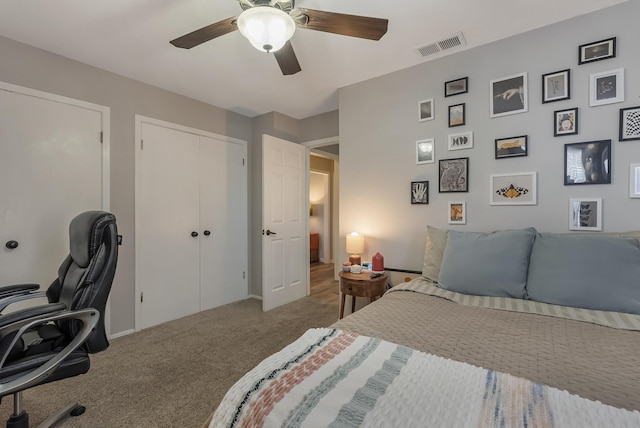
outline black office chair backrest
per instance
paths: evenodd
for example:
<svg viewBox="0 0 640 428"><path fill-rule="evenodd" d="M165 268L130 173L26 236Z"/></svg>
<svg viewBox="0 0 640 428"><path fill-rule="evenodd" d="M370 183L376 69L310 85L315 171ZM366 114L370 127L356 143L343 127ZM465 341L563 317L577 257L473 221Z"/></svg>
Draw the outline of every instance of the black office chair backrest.
<svg viewBox="0 0 640 428"><path fill-rule="evenodd" d="M110 346L106 335L104 318L106 305L115 273L118 253L117 232L116 220L113 214L102 211L89 211L80 214L72 220L69 227L70 245L70 253L59 268L58 273L58 278L51 284L46 293L50 303L63 303L71 310L91 307L100 311L100 319L95 330L85 343L84 348L90 353L100 352ZM67 337L71 338L75 336L79 330L79 321L60 321L57 326Z"/></svg>

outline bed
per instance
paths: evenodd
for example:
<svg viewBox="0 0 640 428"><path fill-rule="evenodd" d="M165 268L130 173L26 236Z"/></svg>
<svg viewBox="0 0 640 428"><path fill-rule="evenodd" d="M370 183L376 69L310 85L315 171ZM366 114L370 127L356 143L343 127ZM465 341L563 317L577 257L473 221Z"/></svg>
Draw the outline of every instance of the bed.
<svg viewBox="0 0 640 428"><path fill-rule="evenodd" d="M457 243L448 231L437 239L435 230L428 238L422 277L394 287L380 299L325 329L311 329L295 342L262 362L231 388L213 416L209 426L319 426L640 426L640 314L543 302L528 298L525 286L535 284L533 264L544 262L545 281L555 268L574 269L573 263L579 262L581 271L563 279L566 286L576 275L581 299L591 276L608 292L595 299L595 305L606 305L609 294L615 305L620 284L633 288L621 303L640 304L634 289L639 287L636 265L640 266L640 246L636 233L630 237L612 236L573 240L566 249L565 236L548 236L529 230L523 236L533 235L526 257L524 285L516 274L512 279L525 288L523 296L469 294L454 290L451 279L461 271L465 286L476 281L509 282L510 275L523 267L514 267L523 257L510 243L524 234L508 236L508 254L504 256L514 272L503 266L486 279L481 273L470 278L464 268L457 265L453 277L448 273L447 260ZM556 287L541 291L529 290L544 300L564 299ZM492 241L470 242L465 234L463 248L479 245L491 258ZM623 273L602 284L600 276L623 268ZM589 252L573 261L557 254L573 254L586 248ZM588 263L591 256L598 257L599 264ZM429 271L429 263L437 265L435 274ZM603 257L616 258L609 266ZM505 287L507 294L520 289Z"/></svg>

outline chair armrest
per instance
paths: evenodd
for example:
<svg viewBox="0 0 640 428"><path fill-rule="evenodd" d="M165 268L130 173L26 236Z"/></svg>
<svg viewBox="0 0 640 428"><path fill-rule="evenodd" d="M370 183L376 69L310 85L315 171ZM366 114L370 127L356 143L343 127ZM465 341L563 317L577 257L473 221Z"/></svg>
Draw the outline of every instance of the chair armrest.
<svg viewBox="0 0 640 428"><path fill-rule="evenodd" d="M73 311L68 311L64 310L37 317L30 320L24 320L18 321L11 325L14 329L20 325L15 340L27 331L38 325L49 322L67 319L74 319L82 322L82 327L68 345L44 364L12 381L0 385L0 396L4 396L10 394L23 390L40 383L54 371L71 353L82 345L92 333L98 322L100 317L99 310L92 308L87 308ZM0 363L1 368L4 364L4 357Z"/></svg>
<svg viewBox="0 0 640 428"><path fill-rule="evenodd" d="M38 319L41 317L50 315L67 309L66 305L62 303L52 303L50 304L35 306L22 309L7 314L0 317L0 337L4 337L11 332L22 326L19 322L26 323Z"/></svg>
<svg viewBox="0 0 640 428"><path fill-rule="evenodd" d="M31 292L39 289L39 284L18 284L5 286L0 287L0 299L20 294L27 294Z"/></svg>

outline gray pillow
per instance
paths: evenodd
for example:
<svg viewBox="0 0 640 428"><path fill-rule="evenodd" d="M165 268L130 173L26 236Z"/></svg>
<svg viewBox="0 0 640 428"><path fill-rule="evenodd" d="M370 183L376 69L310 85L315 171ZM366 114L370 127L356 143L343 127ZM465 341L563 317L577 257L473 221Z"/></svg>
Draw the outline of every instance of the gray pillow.
<svg viewBox="0 0 640 428"><path fill-rule="evenodd" d="M449 231L446 247L439 275L439 283L442 288L466 294L501 297L524 298L531 250L536 231L533 227L527 229L500 231L489 233L484 233Z"/></svg>
<svg viewBox="0 0 640 428"><path fill-rule="evenodd" d="M433 282L438 282L439 274L443 255L447 241L447 231L430 226L427 226L427 236L424 254L422 276L427 279Z"/></svg>
<svg viewBox="0 0 640 428"><path fill-rule="evenodd" d="M553 304L591 309L640 314L640 242L636 239L605 236L541 233L536 236L532 251L527 286L528 297L533 300Z"/></svg>

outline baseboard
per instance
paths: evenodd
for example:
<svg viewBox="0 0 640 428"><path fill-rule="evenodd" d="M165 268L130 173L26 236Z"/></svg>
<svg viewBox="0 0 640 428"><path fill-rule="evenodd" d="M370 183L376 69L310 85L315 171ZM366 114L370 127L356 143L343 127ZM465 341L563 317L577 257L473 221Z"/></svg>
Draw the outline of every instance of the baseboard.
<svg viewBox="0 0 640 428"><path fill-rule="evenodd" d="M120 337L126 336L135 332L135 330L134 329L130 329L122 332L117 333L110 336L110 339L116 339Z"/></svg>
<svg viewBox="0 0 640 428"><path fill-rule="evenodd" d="M258 300L262 300L262 296L260 296L251 294L247 297L250 298L256 299Z"/></svg>

